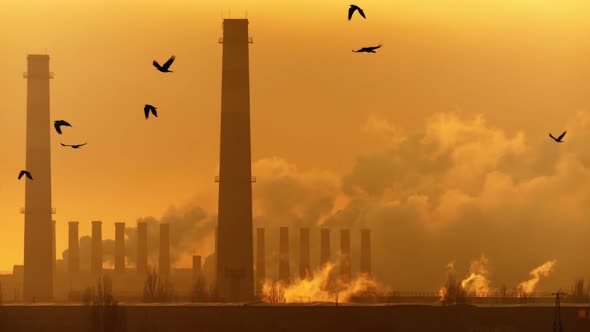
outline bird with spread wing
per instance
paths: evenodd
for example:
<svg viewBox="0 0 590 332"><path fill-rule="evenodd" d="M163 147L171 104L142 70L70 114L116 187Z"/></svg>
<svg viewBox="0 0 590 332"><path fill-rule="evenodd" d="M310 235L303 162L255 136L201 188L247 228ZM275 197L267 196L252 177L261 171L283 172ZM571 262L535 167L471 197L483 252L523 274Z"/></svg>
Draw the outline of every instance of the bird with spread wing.
<svg viewBox="0 0 590 332"><path fill-rule="evenodd" d="M348 20L350 21L355 11L358 11L361 16L366 19L366 17L363 10L359 7L353 4L351 4L349 9L348 12Z"/></svg>
<svg viewBox="0 0 590 332"><path fill-rule="evenodd" d="M175 59L175 57L173 54L168 61L167 61L162 65L160 65L155 59L153 62L153 66L157 68L158 71L166 73L169 72L173 72L169 70L169 68L172 64Z"/></svg>
<svg viewBox="0 0 590 332"><path fill-rule="evenodd" d="M71 124L64 120L56 120L58 121L54 121L54 126L57 133L61 135L62 134L61 127L63 126L72 127Z"/></svg>
<svg viewBox="0 0 590 332"><path fill-rule="evenodd" d="M22 175L26 175L27 178L31 180L33 180L32 176L29 171L25 170L21 170L18 177L19 180L24 176Z"/></svg>
<svg viewBox="0 0 590 332"><path fill-rule="evenodd" d="M375 50L383 46L381 45L377 45L379 46L368 47L364 47L356 51L353 50L353 52L357 53L360 52L372 53L376 53Z"/></svg>
<svg viewBox="0 0 590 332"><path fill-rule="evenodd" d="M567 132L568 131L564 131L558 138L555 138L550 132L549 134L550 138L551 138L556 141L554 142L563 143L562 138L563 140L563 138Z"/></svg>
<svg viewBox="0 0 590 332"><path fill-rule="evenodd" d="M61 143L60 144L65 147L70 147L74 149L77 149L87 144L88 143L79 144L69 145Z"/></svg>
<svg viewBox="0 0 590 332"><path fill-rule="evenodd" d="M145 118L148 119L150 112L156 117L158 117L157 112L157 108L152 105L148 104L147 103L144 107L144 110Z"/></svg>

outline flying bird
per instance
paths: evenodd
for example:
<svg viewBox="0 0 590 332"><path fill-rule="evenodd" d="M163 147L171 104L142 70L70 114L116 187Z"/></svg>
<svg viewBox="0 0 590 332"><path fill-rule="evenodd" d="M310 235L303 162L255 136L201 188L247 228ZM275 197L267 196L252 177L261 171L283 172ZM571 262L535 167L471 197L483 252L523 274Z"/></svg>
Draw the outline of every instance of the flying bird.
<svg viewBox="0 0 590 332"><path fill-rule="evenodd" d="M19 181L21 179L23 175L26 175L27 178L31 180L33 180L32 176L31 176L30 172L29 172L26 170L21 170L18 177Z"/></svg>
<svg viewBox="0 0 590 332"><path fill-rule="evenodd" d="M161 72L165 72L163 73L169 72L173 72L169 70L169 68L175 59L175 57L173 54L167 62L165 62L161 67L160 64L156 61L154 59L153 63L153 67L154 66Z"/></svg>
<svg viewBox="0 0 590 332"><path fill-rule="evenodd" d="M352 16L356 10L357 11L358 11L361 16L366 19L366 17L362 9L359 7L355 5L351 4L349 9L348 12L348 20L351 20Z"/></svg>
<svg viewBox="0 0 590 332"><path fill-rule="evenodd" d="M82 146L86 145L87 143L73 145L69 145L61 143L60 143L62 146L67 147L72 147L73 149L77 149L81 147Z"/></svg>
<svg viewBox="0 0 590 332"><path fill-rule="evenodd" d="M567 132L568 131L564 131L558 138L556 138L550 133L549 132L549 136L554 140L559 143L563 143L562 139L565 135Z"/></svg>
<svg viewBox="0 0 590 332"><path fill-rule="evenodd" d="M62 126L66 126L71 127L71 124L64 120L56 120L58 121L54 121L54 126L58 134L62 134L61 128Z"/></svg>
<svg viewBox="0 0 590 332"><path fill-rule="evenodd" d="M353 52L363 52L372 53L376 53L375 50L383 46L381 45L377 46L371 47L364 47L356 51L353 50Z"/></svg>
<svg viewBox="0 0 590 332"><path fill-rule="evenodd" d="M156 107L155 107L151 105L147 104L144 106L144 110L145 118L148 119L150 112L156 117L158 117L157 114Z"/></svg>

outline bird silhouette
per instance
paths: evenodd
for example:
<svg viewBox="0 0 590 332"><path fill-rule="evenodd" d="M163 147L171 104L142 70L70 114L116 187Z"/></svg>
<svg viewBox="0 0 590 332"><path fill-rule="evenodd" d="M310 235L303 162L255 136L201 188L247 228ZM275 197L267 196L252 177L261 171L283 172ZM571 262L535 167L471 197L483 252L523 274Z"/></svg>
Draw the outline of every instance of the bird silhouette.
<svg viewBox="0 0 590 332"><path fill-rule="evenodd" d="M69 145L61 143L60 144L65 147L70 147L74 149L77 149L81 147L82 146L86 145L87 143L73 145Z"/></svg>
<svg viewBox="0 0 590 332"><path fill-rule="evenodd" d="M31 180L33 180L32 176L31 176L30 172L29 172L26 170L21 170L18 177L19 181L21 179L23 175L26 175L27 178Z"/></svg>
<svg viewBox="0 0 590 332"><path fill-rule="evenodd" d="M169 68L175 59L175 57L173 54L167 62L165 62L161 67L159 64L155 59L153 62L153 66L154 66L161 72L165 72L163 73L169 72L173 72L169 70Z"/></svg>
<svg viewBox="0 0 590 332"><path fill-rule="evenodd" d="M148 104L147 103L144 107L144 110L145 118L148 119L150 112L156 117L158 117L156 109L158 109L152 105Z"/></svg>
<svg viewBox="0 0 590 332"><path fill-rule="evenodd" d="M71 127L71 124L64 120L56 120L58 121L54 121L54 126L58 134L62 134L61 128L62 126L66 126Z"/></svg>
<svg viewBox="0 0 590 332"><path fill-rule="evenodd" d="M383 46L381 45L377 46L371 47L364 47L356 51L353 50L353 52L363 52L372 53L376 53L375 50Z"/></svg>
<svg viewBox="0 0 590 332"><path fill-rule="evenodd" d="M565 135L567 132L568 131L564 131L558 138L556 138L550 133L549 132L549 136L554 140L559 143L563 143L562 139Z"/></svg>
<svg viewBox="0 0 590 332"><path fill-rule="evenodd" d="M351 4L349 9L348 12L348 20L351 20L352 16L356 10L357 11L358 11L361 16L366 19L366 17L362 9L359 7L353 4Z"/></svg>

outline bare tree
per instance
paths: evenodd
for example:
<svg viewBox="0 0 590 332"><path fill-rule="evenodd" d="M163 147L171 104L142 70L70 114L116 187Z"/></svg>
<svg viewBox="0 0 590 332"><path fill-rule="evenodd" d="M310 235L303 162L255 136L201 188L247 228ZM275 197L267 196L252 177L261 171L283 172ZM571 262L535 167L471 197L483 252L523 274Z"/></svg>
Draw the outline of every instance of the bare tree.
<svg viewBox="0 0 590 332"><path fill-rule="evenodd" d="M173 301L174 295L174 289L172 285L168 280L164 280L159 277L156 271L152 269L148 273L144 284L143 301L146 302L169 302Z"/></svg>
<svg viewBox="0 0 590 332"><path fill-rule="evenodd" d="M583 277L578 279L574 280L574 282L569 295L568 300L574 303L588 303L589 301L589 294L588 289L584 287L584 281Z"/></svg>
<svg viewBox="0 0 590 332"><path fill-rule="evenodd" d="M92 310L93 331L102 332L119 331L121 327L121 321L119 317L117 302L114 298L112 290L112 280L107 276L103 276L97 279L96 287L87 287L83 294L83 301L85 305L91 306Z"/></svg>
<svg viewBox="0 0 590 332"><path fill-rule="evenodd" d="M192 303L193 302L206 302L208 298L208 295L205 286L205 281L204 277L200 276L195 280L195 281L193 285L191 296Z"/></svg>
<svg viewBox="0 0 590 332"><path fill-rule="evenodd" d="M445 286L445 291L442 300L443 305L456 304L461 304L466 302L466 296L465 291L462 286L460 281L456 281L455 274L449 273L447 277L446 285Z"/></svg>
<svg viewBox="0 0 590 332"><path fill-rule="evenodd" d="M284 288L280 282L273 282L268 295L266 297L266 302L271 303L286 303L285 293L285 289Z"/></svg>

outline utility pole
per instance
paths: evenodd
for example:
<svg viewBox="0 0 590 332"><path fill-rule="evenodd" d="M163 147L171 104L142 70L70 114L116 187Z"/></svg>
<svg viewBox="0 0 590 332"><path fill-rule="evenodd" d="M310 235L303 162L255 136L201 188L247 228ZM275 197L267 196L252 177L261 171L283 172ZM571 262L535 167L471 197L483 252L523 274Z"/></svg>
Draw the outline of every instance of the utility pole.
<svg viewBox="0 0 590 332"><path fill-rule="evenodd" d="M553 328L553 332L563 332L561 319L560 310L560 295L567 295L564 293L559 291L555 293L552 293L552 295L555 295L555 302L554 317Z"/></svg>

